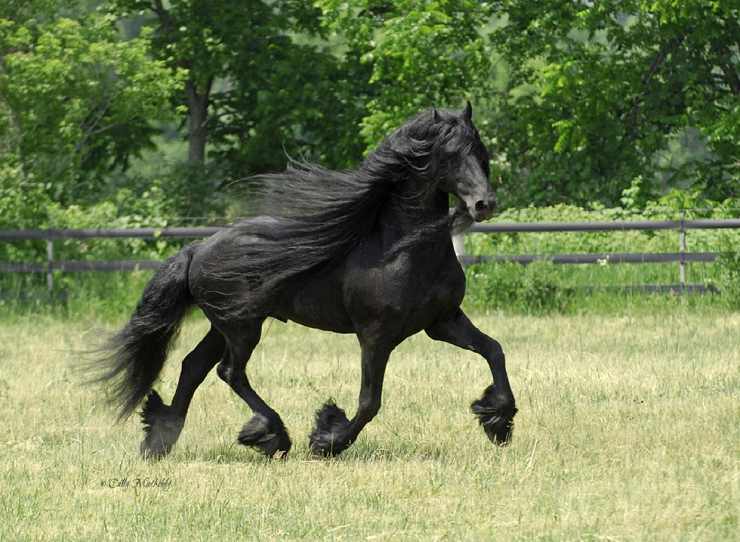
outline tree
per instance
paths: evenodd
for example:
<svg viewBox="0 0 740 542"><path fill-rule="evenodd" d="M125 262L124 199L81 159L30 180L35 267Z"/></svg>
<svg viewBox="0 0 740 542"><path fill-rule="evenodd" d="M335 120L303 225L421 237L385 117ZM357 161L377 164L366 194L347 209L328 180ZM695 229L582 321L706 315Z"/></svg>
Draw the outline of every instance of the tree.
<svg viewBox="0 0 740 542"><path fill-rule="evenodd" d="M52 18L57 14L60 7L59 0L5 0L0 6L0 19L10 20L19 23L26 23L31 20L48 20ZM74 0L70 4L77 4Z"/></svg>
<svg viewBox="0 0 740 542"><path fill-rule="evenodd" d="M106 172L126 167L131 157L150 144L154 132L150 121L162 117L177 82L177 76L161 62L151 60L145 38L124 42L119 39L113 19L89 15L79 20L50 17L46 20L40 17L21 20L0 19L0 161L18 166L23 182L41 184L52 199L61 203L84 199L100 190Z"/></svg>
<svg viewBox="0 0 740 542"><path fill-rule="evenodd" d="M373 0L318 0L317 4L322 8L326 25L345 39L349 47L370 70L368 112L362 121L362 134L368 147L372 147L388 133L418 111L436 105L442 107L460 107L466 97L475 97L490 74L491 65L485 37L486 24L490 18L490 10L485 3L474 0L405 0L393 2Z"/></svg>
<svg viewBox="0 0 740 542"><path fill-rule="evenodd" d="M172 0L167 3L160 0L114 0L114 14L125 17L142 16L144 24L153 26L152 43L156 56L171 66L185 70L187 75L178 103L187 111L188 161L197 166L205 163L207 148L235 176L282 167L286 161L282 150L324 159L331 165L344 164L347 155L357 155L359 147L352 139L352 124L362 113L362 102L352 97L353 78L348 78L340 59L326 50L319 34L319 12L308 2L289 0L237 2L226 0Z"/></svg>
<svg viewBox="0 0 740 542"><path fill-rule="evenodd" d="M496 112L492 120L508 175L508 198L520 204L564 201L617 203L623 190L638 181L649 195L671 186L694 185L711 197L721 198L737 195L740 158L740 92L739 63L740 11L736 2L725 0L644 0L585 2L566 2L558 0L509 0L491 2L502 23L492 34L492 46L508 62L509 82L505 89L493 93ZM662 172L656 154L665 151L671 140L691 129L699 130L709 151Z"/></svg>

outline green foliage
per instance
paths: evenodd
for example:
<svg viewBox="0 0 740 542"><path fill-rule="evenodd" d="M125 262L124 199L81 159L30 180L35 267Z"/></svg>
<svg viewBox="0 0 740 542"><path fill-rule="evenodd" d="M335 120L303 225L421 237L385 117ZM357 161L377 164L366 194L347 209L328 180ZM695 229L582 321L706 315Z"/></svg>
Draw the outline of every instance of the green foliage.
<svg viewBox="0 0 740 542"><path fill-rule="evenodd" d="M350 57L345 61L330 52L319 34L318 11L308 2L289 0L250 2L248 8L237 2L222 0L208 3L197 0L177 0L166 3L131 0L110 1L111 13L155 29L152 40L154 54L174 68L185 69L188 75L176 105L189 117L188 139L191 145L189 160L197 163L206 161L195 149L198 143L208 146L210 161L221 164L221 177L240 178L251 173L282 169L286 163L285 151L294 156L303 156L336 167L344 167L358 159L362 147L356 136L355 127L364 112L362 85L368 80L363 68ZM201 126L192 125L202 117Z"/></svg>
<svg viewBox="0 0 740 542"><path fill-rule="evenodd" d="M344 36L350 48L371 71L368 83L371 95L367 105L367 114L362 121L362 134L369 148L374 147L381 139L415 113L432 105L458 107L462 104L464 97L473 97L489 74L491 56L487 54L481 24L489 14L486 4L471 0L408 0L390 3L367 0L342 1L338 0L320 0L316 2L323 10L325 23L329 29Z"/></svg>
<svg viewBox="0 0 740 542"><path fill-rule="evenodd" d="M0 5L0 19L5 19L17 22L27 22L30 20L48 20L57 14L62 4L61 0L4 0ZM78 0L68 0L66 3L68 9L73 9L78 5Z"/></svg>
<svg viewBox="0 0 740 542"><path fill-rule="evenodd" d="M740 202L736 199L729 199L720 203L703 198L699 191L673 190L655 201L644 201L634 185L625 191L622 198L625 207L607 207L593 203L590 209L568 204L560 204L544 207L507 208L496 216L495 222L563 222L629 220L670 220L704 218L737 218L740 214ZM466 250L472 254L528 254L630 252L677 252L679 247L676 230L642 231L628 231L522 233L500 234L473 234L466 237ZM740 245L740 230L690 230L687 236L688 250L693 251L718 251L720 246ZM641 207L635 207L630 204L636 197Z"/></svg>
<svg viewBox="0 0 740 542"><path fill-rule="evenodd" d="M64 206L47 198L31 196L30 201L20 203L10 200L8 207L15 210L25 210L31 214L21 226L47 228L107 228L166 227L171 225L169 217L176 216L175 200L169 194L170 178L153 180L137 194L129 187L121 188L96 204ZM161 259L169 255L180 246L183 242L160 239L152 240L134 239L57 240L54 247L56 259L80 260ZM0 243L0 261L44 261L46 254L45 242L33 241ZM19 218L23 220L23 216L11 215L9 220L0 226L11 229L17 228L19 223L11 221ZM69 285L79 278L69 274ZM34 209L42 202L44 209ZM13 195L24 192L8 191ZM0 196L0 207L5 202Z"/></svg>
<svg viewBox="0 0 740 542"><path fill-rule="evenodd" d="M465 303L476 308L487 308L538 313L553 311L567 312L607 307L622 307L644 302L638 295L612 292L605 289L619 287L636 288L649 284L678 284L678 264L611 264L605 259L602 265L559 265L543 262L523 266L512 263L492 263L468 267L468 289ZM466 237L466 253L476 255L538 255L591 253L656 252L679 252L679 236L676 230L650 231L566 232L494 234L471 234ZM605 208L596 204L592 210L564 204L537 208L508 209L497 215L496 222L563 222L629 220L669 220L701 218L737 218L740 213L740 204L735 200L728 200L720 204L706 200L696 191L680 191L676 190L657 200L643 203L643 210L630 207ZM721 294L707 297L701 302L738 309L740 230L687 230L687 249L691 252L716 252L722 255L712 264L694 263L687 265L687 281L697 283L716 287ZM628 204L632 198L639 198L639 186L635 185L624 193L623 201ZM675 302L663 296L656 296L648 305L657 307Z"/></svg>
<svg viewBox="0 0 740 542"><path fill-rule="evenodd" d="M47 207L51 202L48 192L43 184L29 180L30 175L24 175L22 168L14 156L0 157L0 228L6 229L21 228L31 228L39 226L39 218L45 216Z"/></svg>
<svg viewBox="0 0 740 542"><path fill-rule="evenodd" d="M97 197L104 177L110 170L126 168L131 157L152 143L152 120L161 118L177 82L177 76L162 63L150 59L148 42L145 38L122 42L116 35L114 20L96 15L75 20L58 18L48 22L19 23L0 18L0 139L5 162L15 162L17 174L27 186L37 182L52 200L65 204Z"/></svg>
<svg viewBox="0 0 740 542"><path fill-rule="evenodd" d="M190 150L152 174L172 178L182 173L185 157L193 165L185 174L198 202L218 201L216 207L198 206L204 215L222 208L223 186L254 173L283 168L287 154L338 168L354 166L369 148L413 114L429 106L459 107L467 97L473 101L480 133L493 150L493 176L503 180L498 199L507 207L561 203L638 208L676 188L716 201L737 196L740 123L737 5L728 0L682 2L633 0L627 2L565 3L557 1L379 0L262 0L243 4L226 0L72 0L6 1L0 8L0 165L25 190L63 204L93 205L125 184L137 192L144 178L119 174L144 150L186 136ZM25 195L9 195L6 183L2 201L29 204ZM173 120L164 137L154 138L164 119ZM173 191L180 200L176 208L188 210L181 192ZM29 210L13 210L9 215L28 216Z"/></svg>
<svg viewBox="0 0 740 542"><path fill-rule="evenodd" d="M737 243L732 243L724 240L722 253L718 263L720 269L718 278L716 282L718 287L722 293L722 297L728 307L735 310L740 310L740 251Z"/></svg>
<svg viewBox="0 0 740 542"><path fill-rule="evenodd" d="M740 93L738 45L740 13L736 2L728 0L682 2L641 0L583 3L548 0L509 0L491 2L502 24L493 31L491 45L508 63L509 83L503 91L493 92L495 136L505 157L506 195L503 200L515 205L573 202L581 204L596 200L614 206L624 189L640 174L646 189L659 190L692 183L715 200L737 195L738 180ZM691 127L699 130L710 153L699 153L678 167L671 163L664 170L656 156L667 149L671 140Z"/></svg>
<svg viewBox="0 0 740 542"><path fill-rule="evenodd" d="M253 173L283 168L287 154L338 168L355 166L363 153L412 115L431 106L459 108L466 97L474 103L476 124L493 152L493 177L500 178L501 221L615 220L737 217L740 152L739 22L738 4L730 0L646 0L579 2L515 0L480 2L469 0L256 0L244 3L227 0L7 0L0 4L0 228L168 226L198 217L198 224L241 215L249 196L247 183L238 182ZM580 284L675 282L672 266L588 266L589 270L539 264L531 266L491 266L469 272L485 276L468 297L527 311L571 310L570 289ZM469 252L479 254L591 252L674 252L679 248L675 231L649 232L476 235L467 238ZM740 242L736 231L690 231L689 251L728 251L723 264L690 267L690 275L718 285L727 301L738 282L733 257ZM160 258L179 246L159 240L59 244L59 258ZM0 244L1 260L38 260L44 258L44 244Z"/></svg>
<svg viewBox="0 0 740 542"><path fill-rule="evenodd" d="M153 220L151 225L158 226L164 223L171 225L205 224L223 221L226 213L226 198L214 178L215 177L209 169L198 164L191 164L177 160L162 159L160 162L150 161L147 168L135 167L124 175L113 179L108 197L118 198L117 193L122 192L145 199L154 198L148 217ZM119 208L123 214L131 207L127 205ZM145 221L148 215L143 215L140 220Z"/></svg>
<svg viewBox="0 0 740 542"><path fill-rule="evenodd" d="M496 310L536 314L545 314L551 312L563 312L568 309L573 290L564 288L559 284L553 270L553 264L545 262L537 262L524 266L514 263L493 263L472 265L466 269L467 285L466 304L478 310Z"/></svg>

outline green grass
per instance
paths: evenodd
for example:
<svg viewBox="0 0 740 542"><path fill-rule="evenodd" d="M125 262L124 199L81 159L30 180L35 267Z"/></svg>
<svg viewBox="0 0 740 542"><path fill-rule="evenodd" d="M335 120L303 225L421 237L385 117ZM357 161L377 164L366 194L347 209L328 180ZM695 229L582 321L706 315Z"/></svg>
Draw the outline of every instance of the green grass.
<svg viewBox="0 0 740 542"><path fill-rule="evenodd" d="M519 408L512 445L497 449L488 442L467 408L491 379L484 362L474 355L417 335L396 350L388 370L382 411L351 448L336 460L311 459L306 446L314 411L330 395L352 414L360 374L356 339L274 322L266 322L263 339L248 367L254 386L281 413L294 441L294 450L286 461L269 461L235 444L235 436L249 416L245 406L212 374L197 393L182 437L171 456L158 463L142 462L137 453L141 432L136 419L115 426L96 388L80 388L70 367L79 357L74 353L100 337L97 323L28 316L2 322L0 329L0 416L4 428L0 441L0 540L239 540L250 539L369 540L678 540L732 540L737 536L740 505L740 314L680 311L650 314L531 317L499 315L477 316L473 320L503 343ZM188 321L172 360L180 358L207 330L204 320ZM167 400L175 389L179 362L171 361L157 386ZM136 487L138 478L161 487Z"/></svg>
<svg viewBox="0 0 740 542"><path fill-rule="evenodd" d="M543 314L553 312L568 314L618 315L627 312L651 313L690 309L722 312L732 308L740 308L737 285L733 291L728 286L740 272L726 273L723 281L716 280L717 273L711 274L708 266L697 264L689 266L688 281L718 286L720 293L679 295L667 294L650 294L638 291L638 287L650 284L677 284L677 267L673 265L624 265L602 266L553 265L542 262L524 267L517 264L493 264L467 267L468 280L465 306L468 310L479 311L489 307L503 307L509 312L524 314ZM152 273L148 271L131 272L79 273L56 273L53 297L47 291L45 275L0 275L0 314L5 322L22 316L29 317L41 313L52 313L61 318L77 320L89 319L91 314L108 322L119 321L132 311ZM615 286L631 287L635 290L614 291Z"/></svg>

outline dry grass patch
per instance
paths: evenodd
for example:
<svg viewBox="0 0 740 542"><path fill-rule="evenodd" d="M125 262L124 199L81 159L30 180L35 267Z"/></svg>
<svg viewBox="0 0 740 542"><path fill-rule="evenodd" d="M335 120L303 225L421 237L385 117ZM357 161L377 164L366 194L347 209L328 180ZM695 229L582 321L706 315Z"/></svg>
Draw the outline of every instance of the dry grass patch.
<svg viewBox="0 0 740 542"><path fill-rule="evenodd" d="M245 406L212 373L196 395L182 438L169 458L146 464L136 456L141 433L136 419L115 427L95 388L79 388L69 367L87 340L98 335L90 324L40 319L11 322L0 327L0 415L5 427L0 442L0 539L66 540L285 539L389 540L576 539L734 539L738 533L740 433L740 315L693 315L685 313L632 317L530 317L478 316L475 321L504 345L519 410L512 446L498 449L490 445L467 408L490 380L484 360L418 335L402 345L390 360L382 412L348 451L336 460L315 460L308 455L307 438L315 409L330 396L352 413L360 374L356 339L274 322L266 324L264 338L248 367L255 388L281 413L295 444L288 460L270 462L234 443L237 433L249 416ZM158 387L166 401L173 395L180 359L206 331L205 321L196 319L188 323Z"/></svg>

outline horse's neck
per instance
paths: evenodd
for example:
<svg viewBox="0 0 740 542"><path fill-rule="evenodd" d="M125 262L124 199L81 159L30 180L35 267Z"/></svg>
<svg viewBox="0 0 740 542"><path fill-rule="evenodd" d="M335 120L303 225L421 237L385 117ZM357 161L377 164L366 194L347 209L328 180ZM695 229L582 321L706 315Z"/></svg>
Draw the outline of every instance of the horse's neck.
<svg viewBox="0 0 740 542"><path fill-rule="evenodd" d="M449 236L448 219L448 199L446 194L436 193L426 198L420 198L406 197L403 193L392 197L382 210L379 217L379 228L384 240L389 243L406 240L410 238L421 240Z"/></svg>

